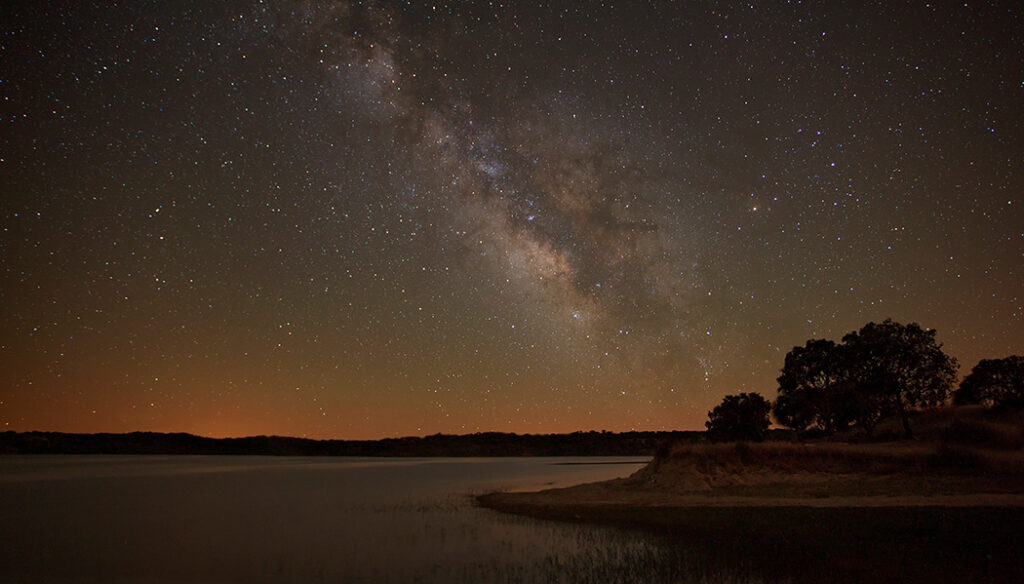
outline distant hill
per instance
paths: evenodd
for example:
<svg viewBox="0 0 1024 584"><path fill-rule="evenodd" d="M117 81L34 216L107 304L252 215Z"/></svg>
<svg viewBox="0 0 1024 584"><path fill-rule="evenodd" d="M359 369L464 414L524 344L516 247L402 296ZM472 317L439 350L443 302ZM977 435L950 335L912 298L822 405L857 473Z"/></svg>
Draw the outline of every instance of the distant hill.
<svg viewBox="0 0 1024 584"><path fill-rule="evenodd" d="M631 432L577 432L569 434L520 434L494 432L459 435L436 434L424 437L410 437L376 440L316 440L290 437L268 436L215 439L184 433L158 433L150 432L81 434L54 432L8 432L0 433L0 454L151 454L214 455L337 456L425 457L564 456L605 456L650 455L673 444L700 440L704 432L691 431Z"/></svg>
<svg viewBox="0 0 1024 584"><path fill-rule="evenodd" d="M917 443L942 443L968 445L974 447L1014 450L1024 449L1024 410L1000 409L987 408L979 405L964 405L960 406L942 406L911 412L910 423ZM811 438L806 436L804 441L853 442L904 442L902 425L898 415L880 421L875 429L873 438L869 439L860 428L855 427L828 437Z"/></svg>
<svg viewBox="0 0 1024 584"><path fill-rule="evenodd" d="M592 431L563 434L522 434L490 432L461 435L436 434L423 437L407 437L376 440L325 440L272 436L215 439L184 433L162 433L148 432L83 434L39 431L0 433L0 454L174 454L219 455L438 457L553 456L643 456L669 452L676 445L705 441L705 431L642 431L620 432ZM913 413L911 421L918 444L928 443L1014 450L1024 449L1024 411L996 411L977 406L943 406ZM768 431L766 441L841 442L902 441L902 428L896 418L879 423L873 440L869 440L858 427L829 437L798 436L792 430L774 429Z"/></svg>

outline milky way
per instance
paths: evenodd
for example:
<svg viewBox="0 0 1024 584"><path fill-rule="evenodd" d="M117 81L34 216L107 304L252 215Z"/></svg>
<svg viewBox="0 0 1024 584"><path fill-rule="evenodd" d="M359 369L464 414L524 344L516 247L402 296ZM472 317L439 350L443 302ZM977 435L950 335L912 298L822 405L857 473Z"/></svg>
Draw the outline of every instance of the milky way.
<svg viewBox="0 0 1024 584"><path fill-rule="evenodd" d="M311 2L146 3L83 5L71 2L4 8L0 188L3 315L0 421L8 430L187 431L209 435L280 434L349 438L495 430L524 432L700 428L708 410L730 392L757 391L771 398L786 350L811 338L832 338L886 317L931 327L967 371L979 359L1023 353L1024 191L1021 104L1024 100L1021 14L1001 4L957 6L889 5L863 10L820 4L434 4Z"/></svg>

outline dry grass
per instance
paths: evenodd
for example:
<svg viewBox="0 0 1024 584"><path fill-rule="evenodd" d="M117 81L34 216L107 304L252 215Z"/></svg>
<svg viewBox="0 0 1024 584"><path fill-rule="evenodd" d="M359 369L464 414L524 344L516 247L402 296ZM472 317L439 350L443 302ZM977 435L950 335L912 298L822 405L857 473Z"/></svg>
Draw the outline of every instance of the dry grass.
<svg viewBox="0 0 1024 584"><path fill-rule="evenodd" d="M1024 410L999 410L977 405L966 406L943 406L911 412L911 425L916 439L920 442L936 442L947 438L949 432L960 426L963 430L956 440L971 441L975 446L984 447L1018 449L1024 446ZM903 440L904 432L901 421L897 416L883 420L875 429L875 439L897 441ZM838 442L863 442L866 438L860 429L855 428L838 434L829 440ZM971 432L980 428L980 432ZM995 433L989 436L990 431Z"/></svg>
<svg viewBox="0 0 1024 584"><path fill-rule="evenodd" d="M656 458L650 466L651 472L658 472L663 465L692 467L696 472L712 475L763 472L796 474L805 473L913 474L953 473L983 471L989 474L1008 475L1024 475L1024 452L979 447L975 443L944 440L935 443L899 443L865 444L816 443L810 444L776 442L770 443L681 444L671 449L666 456Z"/></svg>
<svg viewBox="0 0 1024 584"><path fill-rule="evenodd" d="M832 499L847 497L937 496L1024 492L1024 452L984 449L949 443L904 443L858 444L818 443L812 444L769 442L764 443L682 444L655 458L649 465L622 482L622 487L682 496L742 497Z"/></svg>
<svg viewBox="0 0 1024 584"><path fill-rule="evenodd" d="M979 448L1006 450L1021 450L1024 446L1024 427L1017 425L995 421L961 419L952 421L944 430L941 435L942 442L970 445Z"/></svg>
<svg viewBox="0 0 1024 584"><path fill-rule="evenodd" d="M928 467L929 448L915 445L872 444L868 445L828 443L807 444L780 442L760 443L682 444L671 449L665 462L692 464L701 472L743 472L753 470L796 473L801 472L862 472L881 473Z"/></svg>

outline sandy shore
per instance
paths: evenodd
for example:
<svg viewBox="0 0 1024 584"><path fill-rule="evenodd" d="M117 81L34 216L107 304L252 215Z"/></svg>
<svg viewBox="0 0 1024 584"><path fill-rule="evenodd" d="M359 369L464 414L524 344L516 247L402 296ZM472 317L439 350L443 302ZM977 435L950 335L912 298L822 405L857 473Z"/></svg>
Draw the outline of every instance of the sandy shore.
<svg viewBox="0 0 1024 584"><path fill-rule="evenodd" d="M1024 477L1016 472L1006 474L988 468L954 469L934 466L933 457L924 449L834 446L819 447L766 445L749 447L696 447L657 459L628 478L536 492L508 492L483 495L477 499L483 507L539 518L603 523L673 532L698 526L702 529L739 523L787 523L795 520L796 524L855 516L903 517L912 522L921 516L976 515L991 510L1013 510L1012 515L1024 517ZM772 521L745 519L772 516Z"/></svg>

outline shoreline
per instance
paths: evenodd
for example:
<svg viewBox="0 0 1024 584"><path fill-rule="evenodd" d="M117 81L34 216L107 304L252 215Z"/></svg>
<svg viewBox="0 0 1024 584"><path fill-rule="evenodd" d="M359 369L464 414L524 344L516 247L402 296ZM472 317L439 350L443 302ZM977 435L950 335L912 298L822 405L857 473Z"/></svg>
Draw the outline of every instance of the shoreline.
<svg viewBox="0 0 1024 584"><path fill-rule="evenodd" d="M888 523L928 524L956 517L957 529L1002 522L1000 515L1024 520L1024 485L1019 454L990 453L953 464L937 458L929 448L920 446L846 445L727 444L677 447L626 478L530 492L497 492L476 496L477 503L484 508L541 519L613 525L650 531L708 533L738 523L753 531L791 525L795 531L815 532L820 524L842 529L844 521L887 527Z"/></svg>
<svg viewBox="0 0 1024 584"><path fill-rule="evenodd" d="M1024 557L1018 552L1019 530L1024 521L1024 494L871 497L791 498L688 496L651 501L615 499L607 491L603 500L572 501L572 490L600 488L600 483L528 493L502 492L476 496L476 503L483 508L538 520L643 532L672 549L691 554L716 574L738 570L771 581L808 582L834 582L897 581L938 583L1018 581L1024 570ZM953 566L937 558L958 558Z"/></svg>

